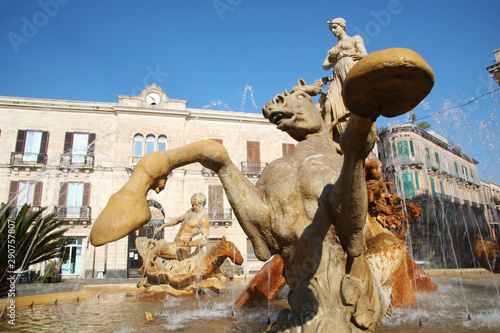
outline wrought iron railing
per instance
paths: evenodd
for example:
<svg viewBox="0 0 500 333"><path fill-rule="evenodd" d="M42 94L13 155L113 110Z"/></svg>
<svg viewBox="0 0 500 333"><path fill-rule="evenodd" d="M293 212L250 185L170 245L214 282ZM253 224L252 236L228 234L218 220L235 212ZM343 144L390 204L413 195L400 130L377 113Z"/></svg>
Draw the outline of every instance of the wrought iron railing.
<svg viewBox="0 0 500 333"><path fill-rule="evenodd" d="M209 208L208 211L208 215L210 220L213 221L223 221L232 220L232 209L230 208Z"/></svg>
<svg viewBox="0 0 500 333"><path fill-rule="evenodd" d="M242 161L241 164L241 172L247 175L252 175L256 176L261 174L263 170L268 164L267 162L258 162L246 161Z"/></svg>
<svg viewBox="0 0 500 333"><path fill-rule="evenodd" d="M73 167L82 168L90 168L90 169L94 167L94 156L90 155L84 154L64 153L66 154L61 154L60 160L60 164L62 167L66 167L75 168Z"/></svg>
<svg viewBox="0 0 500 333"><path fill-rule="evenodd" d="M13 165L38 165L36 164L46 165L47 163L47 154L43 153L32 153L16 152L12 152L11 155L11 159L10 164Z"/></svg>
<svg viewBox="0 0 500 333"><path fill-rule="evenodd" d="M90 223L91 217L91 207L87 206L54 206L54 213L56 213L57 217L62 220L66 222L75 223L80 223L85 224Z"/></svg>

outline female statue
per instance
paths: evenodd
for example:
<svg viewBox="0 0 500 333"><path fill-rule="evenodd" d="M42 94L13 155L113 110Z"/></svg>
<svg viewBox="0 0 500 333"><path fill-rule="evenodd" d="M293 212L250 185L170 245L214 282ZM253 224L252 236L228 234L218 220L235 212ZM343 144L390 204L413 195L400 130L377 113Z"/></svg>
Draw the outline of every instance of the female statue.
<svg viewBox="0 0 500 333"><path fill-rule="evenodd" d="M323 70L330 70L333 66L333 71L332 75L329 79L330 83L326 97L325 106L323 110L323 118L328 125L348 112L345 107L342 98L342 90L344 81L349 71L359 60L367 55L367 53L362 36L356 35L351 37L346 34L346 21L342 18L336 18L327 22L334 36L338 38L338 42L329 50L323 64ZM336 142L339 137L343 132L347 123L343 122L336 125L337 133L333 135Z"/></svg>

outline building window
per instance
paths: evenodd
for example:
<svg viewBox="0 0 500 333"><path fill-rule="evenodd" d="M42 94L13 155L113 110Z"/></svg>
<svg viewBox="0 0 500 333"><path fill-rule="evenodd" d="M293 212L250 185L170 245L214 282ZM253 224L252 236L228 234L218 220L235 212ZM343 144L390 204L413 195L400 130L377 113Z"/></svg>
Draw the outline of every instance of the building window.
<svg viewBox="0 0 500 333"><path fill-rule="evenodd" d="M246 242L247 246L247 259L257 259L256 255L255 254L253 246L250 240L247 238Z"/></svg>
<svg viewBox="0 0 500 333"><path fill-rule="evenodd" d="M415 179L415 185L417 190L419 190L420 189L419 184L419 180L418 173L416 172L414 173Z"/></svg>
<svg viewBox="0 0 500 333"><path fill-rule="evenodd" d="M132 163L134 164L138 162L143 155L156 151L167 151L168 138L164 135L160 135L157 140L154 134L148 134L144 140L143 134L135 134L133 142L133 150Z"/></svg>
<svg viewBox="0 0 500 333"><path fill-rule="evenodd" d="M62 262L61 269L61 275L79 275L80 273L82 258L82 251L83 237L76 237L70 239L66 244L63 250L64 255L68 258Z"/></svg>
<svg viewBox="0 0 500 333"><path fill-rule="evenodd" d="M463 166L462 166L462 171L466 181L467 179L468 181L468 174L467 167Z"/></svg>
<svg viewBox="0 0 500 333"><path fill-rule="evenodd" d="M147 154L153 152L154 152L155 144L155 136L150 134L146 138L146 145L145 154Z"/></svg>
<svg viewBox="0 0 500 333"><path fill-rule="evenodd" d="M64 149L64 153L61 160L62 162L67 158L71 164L87 164L88 157L94 155L94 149L96 137L96 133L82 133L66 132L65 136Z"/></svg>
<svg viewBox="0 0 500 333"><path fill-rule="evenodd" d="M456 161L454 162L456 174L458 177L459 174L458 165Z"/></svg>
<svg viewBox="0 0 500 333"><path fill-rule="evenodd" d="M440 181L440 185L441 195L443 199L445 197L445 193L444 186L442 181Z"/></svg>
<svg viewBox="0 0 500 333"><path fill-rule="evenodd" d="M91 185L90 183L70 182L65 182L61 184L59 196L59 203L58 216L61 218L88 218L90 213L90 199Z"/></svg>
<svg viewBox="0 0 500 333"><path fill-rule="evenodd" d="M438 152L435 152L435 157L437 164L438 168L440 168L440 161Z"/></svg>
<svg viewBox="0 0 500 333"><path fill-rule="evenodd" d="M409 139L410 149L411 156L415 156L415 152L413 142L414 141L410 140Z"/></svg>
<svg viewBox="0 0 500 333"><path fill-rule="evenodd" d="M163 135L160 135L158 139L157 151L163 152L167 150L167 137Z"/></svg>
<svg viewBox="0 0 500 333"><path fill-rule="evenodd" d="M223 189L222 185L208 185L208 213L211 220L215 219L219 220L223 218L224 214L223 195Z"/></svg>
<svg viewBox="0 0 500 333"><path fill-rule="evenodd" d="M426 149L426 153L427 161L430 162L431 160L430 149L428 147L424 148Z"/></svg>
<svg viewBox="0 0 500 333"><path fill-rule="evenodd" d="M30 163L35 163L46 164L47 160L47 149L49 136L49 132L43 131L19 130L18 133L16 143L15 152L13 157L15 162Z"/></svg>
<svg viewBox="0 0 500 333"><path fill-rule="evenodd" d="M415 191L413 179L413 174L411 173L403 173L402 177L403 181L403 183L405 198L411 198L415 197Z"/></svg>
<svg viewBox="0 0 500 333"><path fill-rule="evenodd" d="M282 143L282 156L285 156L289 154L294 150L295 146L296 145L292 144Z"/></svg>
<svg viewBox="0 0 500 333"><path fill-rule="evenodd" d="M392 142L392 148L393 154L393 158L396 158L397 157L397 153L396 146L395 142Z"/></svg>
<svg viewBox="0 0 500 333"><path fill-rule="evenodd" d="M436 193L435 188L434 179L432 178L430 178L430 182L432 194L433 197L436 197Z"/></svg>
<svg viewBox="0 0 500 333"><path fill-rule="evenodd" d="M27 181L11 181L10 185L9 196L9 201L12 206L17 207L18 211L24 204L30 205L32 207L41 207L41 199L42 195L43 183L41 182Z"/></svg>
<svg viewBox="0 0 500 333"><path fill-rule="evenodd" d="M137 134L134 136L134 140L133 159L133 163L137 163L139 160L143 155L143 139L144 139L143 135L139 134Z"/></svg>

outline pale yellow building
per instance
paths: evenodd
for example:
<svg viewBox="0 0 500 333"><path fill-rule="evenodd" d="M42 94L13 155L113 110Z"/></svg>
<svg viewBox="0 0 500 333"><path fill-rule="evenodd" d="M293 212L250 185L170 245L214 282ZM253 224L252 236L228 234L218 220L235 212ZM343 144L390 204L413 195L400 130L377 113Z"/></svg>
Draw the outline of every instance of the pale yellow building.
<svg viewBox="0 0 500 333"><path fill-rule="evenodd" d="M214 139L226 147L232 159L254 184L265 165L292 150L296 142L286 134L278 130L260 114L187 108L187 100L170 99L161 88L153 84L136 96L118 96L118 103L111 103L8 97L0 96L0 202L9 202L17 207L27 202L35 207L48 207L48 212L56 211L70 228L67 233L69 258L62 266L63 278L99 277L118 278L135 276L139 263L134 243L135 236L151 234L154 226L184 213L190 206L190 197L197 192L203 192L208 198L207 206L211 220L209 247L224 236L235 243L246 259L242 267L245 274L258 271L263 263L256 259L251 245L232 213L218 177L198 164L189 165L173 171L163 192L157 194L152 191L148 195L153 218L148 226L125 238L95 249L89 241L90 228L112 194L127 181L140 157L151 151L164 151L204 139ZM165 238L172 241L179 227L174 227L165 231Z"/></svg>
<svg viewBox="0 0 500 333"><path fill-rule="evenodd" d="M388 127L379 133L378 155L383 163L383 171L389 181L393 182L393 188L400 197L409 202L418 203L423 210L422 217L417 221L410 221L411 227L407 233L407 243L416 261L427 261L430 257L444 268L463 267L474 267L473 250L478 234L489 238L490 231L485 220L481 186L476 167L477 161L463 153L459 147L452 146L445 138L432 131L427 132L412 124L399 124Z"/></svg>

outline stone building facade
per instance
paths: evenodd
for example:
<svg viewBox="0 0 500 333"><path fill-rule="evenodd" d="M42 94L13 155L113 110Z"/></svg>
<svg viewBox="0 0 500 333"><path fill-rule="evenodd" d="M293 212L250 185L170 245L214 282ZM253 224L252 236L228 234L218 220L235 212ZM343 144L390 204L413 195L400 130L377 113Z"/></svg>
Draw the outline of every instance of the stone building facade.
<svg viewBox="0 0 500 333"><path fill-rule="evenodd" d="M500 241L500 185L497 184L490 181L489 182L481 181L482 190L484 197L484 202L486 219L491 230L492 236L492 240Z"/></svg>
<svg viewBox="0 0 500 333"><path fill-rule="evenodd" d="M129 178L138 160L146 153L171 149L204 139L213 139L223 144L234 161L254 184L264 166L292 150L296 142L286 134L278 130L259 114L187 108L187 100L170 99L161 88L153 84L145 89L137 96L118 96L118 103L111 103L8 97L0 97L0 202L8 202L18 208L26 202L34 208L48 207L47 211L55 211L70 229L66 233L69 259L62 264L63 278L96 277L118 278L134 276L140 263L134 243L135 236L152 235L155 226L166 220L184 214L190 207L190 197L200 191L208 197L207 207L211 221L209 240L209 248L224 236L236 244L246 259L242 269L244 273L257 272L263 264L256 259L251 245L231 210L218 177L198 163L174 170L170 176L165 190L158 194L151 191L148 195L152 217L150 223L136 233L115 242L96 248L89 243L89 235L91 226L109 199ZM178 226L165 230L164 237L170 241L177 234Z"/></svg>
<svg viewBox="0 0 500 333"><path fill-rule="evenodd" d="M478 234L488 238L491 233L485 220L482 190L476 166L479 162L465 154L457 147L453 147L446 139L431 131L427 132L412 124L400 124L388 127L379 133L378 155L383 163L383 171L386 175L387 180L393 182L393 188L404 201L419 204L423 211L422 217L417 221L410 221L411 226L407 232L407 244L415 261L431 261L442 268L474 267L473 249Z"/></svg>

